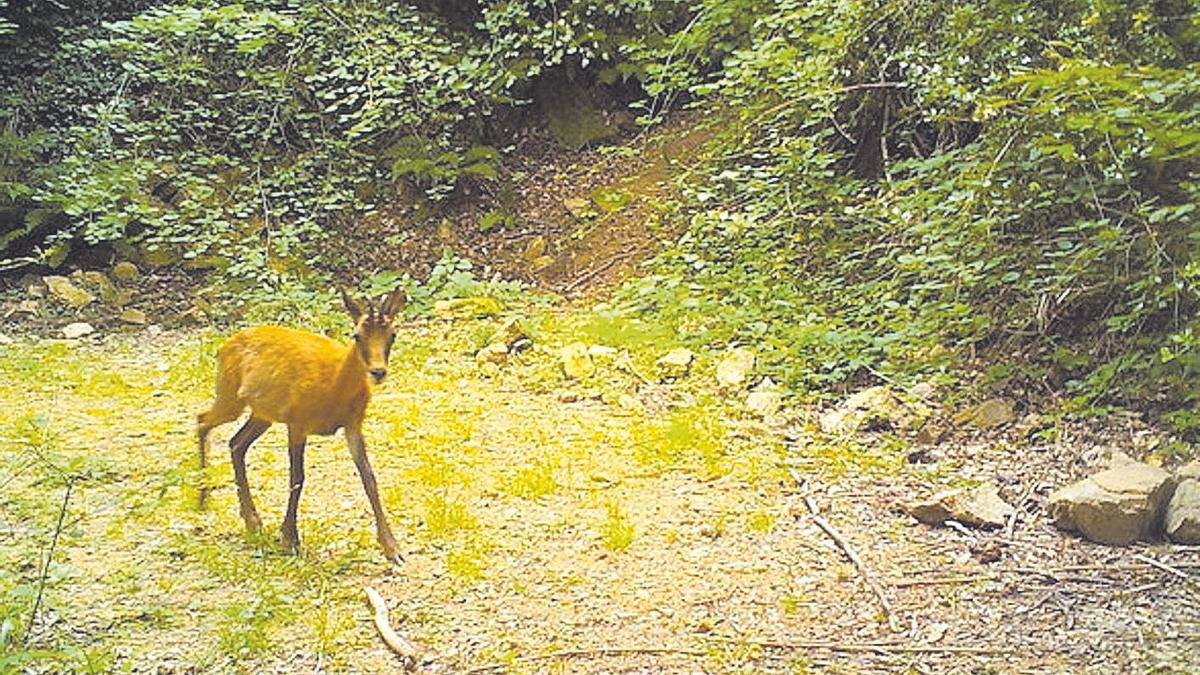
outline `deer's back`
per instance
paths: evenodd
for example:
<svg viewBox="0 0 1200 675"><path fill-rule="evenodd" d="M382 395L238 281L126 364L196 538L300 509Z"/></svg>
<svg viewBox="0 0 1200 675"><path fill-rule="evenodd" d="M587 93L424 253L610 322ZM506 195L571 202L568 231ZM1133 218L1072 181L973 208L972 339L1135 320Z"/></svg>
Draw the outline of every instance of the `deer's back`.
<svg viewBox="0 0 1200 675"><path fill-rule="evenodd" d="M230 338L219 352L219 376L224 386L236 386L236 396L250 407L255 415L268 421L301 425L308 433L329 434L346 423L345 416L366 394L365 378L343 377L341 370L349 348L332 339L304 331L279 326L263 326L244 329Z"/></svg>

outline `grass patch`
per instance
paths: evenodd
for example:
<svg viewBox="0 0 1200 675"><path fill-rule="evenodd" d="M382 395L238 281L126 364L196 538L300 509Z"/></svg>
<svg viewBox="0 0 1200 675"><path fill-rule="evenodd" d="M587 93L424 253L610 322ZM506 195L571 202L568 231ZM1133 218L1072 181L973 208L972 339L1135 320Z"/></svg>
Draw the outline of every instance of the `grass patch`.
<svg viewBox="0 0 1200 675"><path fill-rule="evenodd" d="M560 487L554 476L554 472L557 466L556 462L548 458L540 458L515 472L505 483L505 491L512 495L528 499L537 499L554 493Z"/></svg>
<svg viewBox="0 0 1200 675"><path fill-rule="evenodd" d="M610 502L606 507L606 514L598 527L601 544L608 550L616 552L624 551L631 545L635 538L635 528L628 516L624 514L618 503Z"/></svg>

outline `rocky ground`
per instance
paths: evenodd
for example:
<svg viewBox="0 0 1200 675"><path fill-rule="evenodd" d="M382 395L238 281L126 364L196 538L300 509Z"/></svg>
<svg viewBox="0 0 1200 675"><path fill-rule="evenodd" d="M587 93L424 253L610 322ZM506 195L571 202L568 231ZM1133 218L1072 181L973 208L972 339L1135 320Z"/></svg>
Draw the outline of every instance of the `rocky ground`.
<svg viewBox="0 0 1200 675"><path fill-rule="evenodd" d="M208 511L196 511L193 419L208 400L217 333L201 328L154 331L143 327L67 340L23 336L0 348L0 568L6 588L35 588L45 576L45 594L26 647L65 653L21 666L33 672L128 669L133 672L402 672L403 664L378 638L363 593L371 585L387 599L396 629L421 649L416 670L429 673L498 672L1193 672L1200 667L1200 548L1152 539L1123 546L1098 545L1052 526L1047 507L1052 491L1108 467L1115 452L1174 466L1171 438L1126 415L1084 425L1029 414L1030 401L963 404L931 383L910 392L875 390L834 408L803 404L760 382L747 355L717 350L690 355L598 339L582 310L507 308L501 317L420 320L403 329L390 377L373 400L366 434L383 495L408 559L398 570L386 564L375 546L369 511L341 438L313 439L300 521L303 555L283 556L273 536L249 540L242 530L223 446L235 424L218 432L209 479L217 488ZM922 524L907 511L914 499L989 483L1009 507L997 528ZM250 451L250 481L272 533L287 495L283 429L273 429ZM476 357L514 316L529 340ZM55 564L41 566L53 544Z"/></svg>

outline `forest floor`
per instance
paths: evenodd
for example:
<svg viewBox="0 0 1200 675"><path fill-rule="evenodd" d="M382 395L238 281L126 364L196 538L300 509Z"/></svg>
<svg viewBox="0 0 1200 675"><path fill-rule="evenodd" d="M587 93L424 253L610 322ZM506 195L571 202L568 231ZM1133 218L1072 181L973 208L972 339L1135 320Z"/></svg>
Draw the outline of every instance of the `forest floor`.
<svg viewBox="0 0 1200 675"><path fill-rule="evenodd" d="M712 375L719 353L701 353L689 376L670 383L646 382L660 353L632 344L606 343L617 352L596 357L596 372L578 381L565 378L556 351L568 341L603 342L583 310L516 308L535 346L500 366L477 364L473 355L500 322L420 320L402 328L389 377L374 396L365 431L369 452L406 561L398 568L386 563L377 547L366 501L341 437L311 438L299 526L303 550L298 557L280 553L276 533L288 490L284 429L273 428L250 450L250 480L269 534L254 541L242 531L225 445L236 424L214 433L210 481L217 487L206 511L197 510L194 416L210 399L213 354L221 337L213 330L146 331L75 341L22 338L0 349L0 568L32 593L45 577L45 593L26 648L70 651L70 658L26 665L32 672L93 671L258 673L401 672L402 665L377 636L363 590L373 586L388 600L397 630L421 647L418 671L431 673L1116 672L1196 672L1200 667L1200 549L1151 543L1122 548L1094 545L1052 529L1041 511L1047 492L1103 463L1108 448L1134 446L1149 432L1129 418L1113 417L1100 429L1057 423L1046 441L1011 430L986 434L955 433L913 464L914 442L885 431L836 439L816 430L817 407L793 401L766 420L746 410L742 392L719 391ZM901 511L901 502L939 488L994 479L1019 515L1000 532L927 527ZM810 516L807 495L861 557L891 606L893 627L856 568ZM51 545L55 561L41 571Z"/></svg>

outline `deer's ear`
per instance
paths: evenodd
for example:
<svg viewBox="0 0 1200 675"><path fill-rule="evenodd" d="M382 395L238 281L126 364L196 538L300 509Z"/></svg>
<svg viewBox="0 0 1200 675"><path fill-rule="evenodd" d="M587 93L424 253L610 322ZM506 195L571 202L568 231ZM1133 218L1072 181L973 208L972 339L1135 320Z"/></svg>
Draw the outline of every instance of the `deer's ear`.
<svg viewBox="0 0 1200 675"><path fill-rule="evenodd" d="M357 322L365 312L362 304L352 296L348 290L344 287L338 286L345 308L355 322Z"/></svg>
<svg viewBox="0 0 1200 675"><path fill-rule="evenodd" d="M381 313L386 320L390 322L402 311L407 302L407 296L406 291L402 288L397 288L384 298L381 303Z"/></svg>

